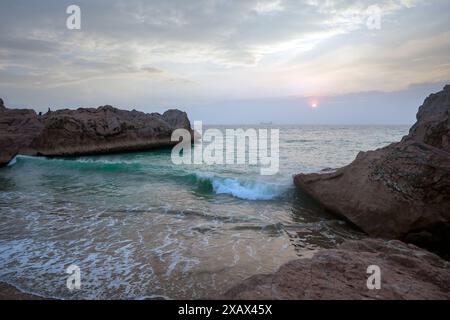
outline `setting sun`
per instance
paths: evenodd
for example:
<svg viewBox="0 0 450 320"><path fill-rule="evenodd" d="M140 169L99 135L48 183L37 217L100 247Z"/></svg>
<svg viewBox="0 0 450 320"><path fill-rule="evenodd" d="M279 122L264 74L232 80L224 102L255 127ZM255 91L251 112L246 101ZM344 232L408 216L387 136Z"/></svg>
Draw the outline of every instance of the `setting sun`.
<svg viewBox="0 0 450 320"><path fill-rule="evenodd" d="M316 99L315 101L311 101L310 104L311 107L313 108L317 108L319 105L318 101Z"/></svg>

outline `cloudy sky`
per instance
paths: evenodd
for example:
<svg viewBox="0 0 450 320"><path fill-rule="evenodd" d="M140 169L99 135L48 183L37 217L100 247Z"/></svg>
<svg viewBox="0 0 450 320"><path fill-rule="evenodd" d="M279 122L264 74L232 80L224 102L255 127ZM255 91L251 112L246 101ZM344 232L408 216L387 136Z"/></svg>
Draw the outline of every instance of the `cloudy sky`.
<svg viewBox="0 0 450 320"><path fill-rule="evenodd" d="M128 109L134 108L145 111L161 111L169 107L178 107L189 112L192 118L213 123L242 123L274 120L283 123L412 123L416 111L426 94L439 90L450 78L450 1L391 0L380 1L256 0L180 0L176 1L102 0L77 1L51 0L44 1L2 0L0 4L0 95L9 106L41 109L66 107L91 106L111 104ZM66 25L66 7L76 3L81 9L81 30L67 30ZM310 108L314 102L318 108Z"/></svg>

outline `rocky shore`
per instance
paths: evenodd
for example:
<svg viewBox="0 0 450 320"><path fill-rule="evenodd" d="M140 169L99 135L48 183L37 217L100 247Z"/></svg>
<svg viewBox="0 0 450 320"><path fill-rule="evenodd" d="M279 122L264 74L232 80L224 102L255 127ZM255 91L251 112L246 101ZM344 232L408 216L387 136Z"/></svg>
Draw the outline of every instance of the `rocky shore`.
<svg viewBox="0 0 450 320"><path fill-rule="evenodd" d="M335 249L320 250L311 258L298 259L282 266L273 274L255 275L227 291L219 299L450 299L450 254L450 85L428 97L418 111L416 123L401 141L375 151L361 152L352 163L345 167L329 172L318 174L299 174L294 177L295 185L314 198L332 213L344 218L373 238L345 242ZM0 165L6 164L17 154L48 156L66 156L131 151L174 145L169 136L177 128L192 129L186 113L176 110L169 110L162 115L155 113L150 114L134 111L124 111L108 106L93 109L61 110L39 115L32 110L22 109L7 109L0 99ZM370 290L367 286L367 268L372 265L379 266L381 273L381 288ZM0 297L23 299L31 298L4 284L0 284Z"/></svg>
<svg viewBox="0 0 450 320"><path fill-rule="evenodd" d="M417 115L417 121L410 130L409 134L399 142L374 151L360 152L352 163L331 173L321 174L300 174L294 177L294 183L330 210L348 220L371 236L389 239L400 239L443 252L450 252L450 88L448 84L443 90L426 98Z"/></svg>
<svg viewBox="0 0 450 320"><path fill-rule="evenodd" d="M272 300L277 299L372 299L450 299L450 263L429 252L410 244L406 244L397 240L388 241L377 239L366 239L358 241L347 241L336 249L319 250L311 259L300 259L289 262L281 267L278 271L272 274L252 276L227 292L220 298L225 299L245 300L250 299ZM369 275L366 269L371 265L379 266L381 273L381 289L368 290L367 281Z"/></svg>
<svg viewBox="0 0 450 320"><path fill-rule="evenodd" d="M3 100L0 99L0 166L8 163L18 154L37 156L73 156L135 151L171 146L177 142L171 142L171 134L175 129L183 128L191 131L191 125L186 113L175 109L169 110L163 114L155 113L148 114L136 111L126 111L117 109L111 106L104 106L97 108L80 108L76 110L66 110L50 111L43 115L38 115L34 110L26 109L9 109L4 106Z"/></svg>
<svg viewBox="0 0 450 320"><path fill-rule="evenodd" d="M309 174L299 174L294 177L295 185L314 198L331 212L346 219L372 237L379 238L345 242L336 249L321 250L310 259L299 259L286 264L273 274L253 276L231 289L220 298L229 299L450 299L450 263L442 258L450 258L450 86L446 85L442 91L430 95L419 109L416 123L402 141L374 151L360 152L352 163L331 173ZM371 265L379 265L381 273L381 290L369 290L366 284L368 276L367 267ZM424 248L432 250L441 256L428 252ZM406 242L418 244L421 248Z"/></svg>

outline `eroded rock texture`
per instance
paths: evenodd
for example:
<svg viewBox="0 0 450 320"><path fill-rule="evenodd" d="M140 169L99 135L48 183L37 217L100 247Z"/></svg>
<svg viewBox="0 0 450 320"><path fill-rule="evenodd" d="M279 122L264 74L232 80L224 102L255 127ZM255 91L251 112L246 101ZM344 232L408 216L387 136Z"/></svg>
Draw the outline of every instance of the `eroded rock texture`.
<svg viewBox="0 0 450 320"><path fill-rule="evenodd" d="M69 156L134 151L173 145L171 134L175 129L183 128L191 131L191 125L186 113L175 109L166 111L163 115L156 113L148 114L136 111L126 111L107 106L96 108L82 108L75 110L59 110L39 116L32 110L20 109L6 109L1 100L0 107L0 165L8 163L17 154L52 156Z"/></svg>

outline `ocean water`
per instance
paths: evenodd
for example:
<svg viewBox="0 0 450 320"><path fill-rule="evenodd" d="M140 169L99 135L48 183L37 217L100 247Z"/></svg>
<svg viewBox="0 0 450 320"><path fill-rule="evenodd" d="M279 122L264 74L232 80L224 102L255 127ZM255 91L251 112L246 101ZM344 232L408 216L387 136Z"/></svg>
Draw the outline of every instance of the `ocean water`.
<svg viewBox="0 0 450 320"><path fill-rule="evenodd" d="M191 299L216 296L251 275L275 271L280 265L295 258L311 256L317 249L334 247L342 241L361 237L360 233L325 211L316 203L292 185L292 175L301 172L316 172L326 168L335 168L350 163L360 151L379 148L399 140L409 129L405 126L282 126L280 130L280 172L274 176L260 176L258 167L241 165L201 166L172 164L169 150L61 159L50 159L19 156L8 167L0 168L0 279L25 291L48 297L68 299L121 299L184 298ZM71 263L81 268L81 290L68 291L66 269Z"/></svg>

